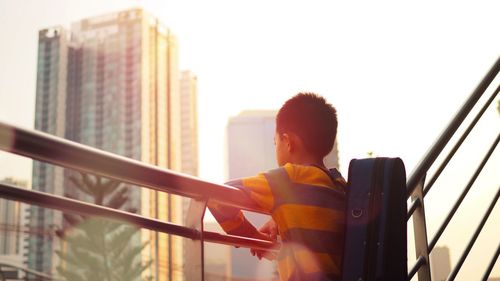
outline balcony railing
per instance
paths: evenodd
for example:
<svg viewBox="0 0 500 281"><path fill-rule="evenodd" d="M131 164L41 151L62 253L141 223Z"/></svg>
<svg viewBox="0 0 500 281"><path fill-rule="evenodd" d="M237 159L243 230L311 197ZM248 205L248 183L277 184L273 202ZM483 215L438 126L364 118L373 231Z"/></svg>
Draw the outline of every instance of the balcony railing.
<svg viewBox="0 0 500 281"><path fill-rule="evenodd" d="M212 183L193 177L99 150L40 132L21 128L0 122L0 149L37 160L52 164L163 192L192 198L187 217L187 222L185 226L172 223L131 213L42 192L24 189L5 184L0 184L0 197L69 213L113 219L130 223L145 229L181 236L189 239L198 250L190 252L186 270L187 280L204 280L203 242L211 242L234 246L261 249L275 249L280 246L268 241L204 231L203 220L207 202L212 201L255 212L266 213L246 198L242 191L234 187ZM498 84L491 95L442 163L426 184L425 180L427 173L457 130L497 76L500 69L500 58L499 58L448 126L415 169L408 179L408 197L412 197L412 204L408 212L408 218L413 217L415 238L416 263L409 272L408 279L412 279L417 272L419 281L431 280L429 261L429 255L497 145L500 135L493 141L492 145L433 239L429 244L426 226L426 215L424 209L424 198L448 163L485 111L496 97L500 88ZM447 280L454 280L462 266L498 199L498 190L465 250ZM497 250L484 274L484 281L489 275L499 255L498 245L492 245L497 246Z"/></svg>
<svg viewBox="0 0 500 281"><path fill-rule="evenodd" d="M450 222L477 178L495 149L499 141L500 133L496 138L466 185L463 191L455 203L429 244L426 222L426 215L424 207L424 198L475 126L486 110L495 99L500 89L498 82L493 83L500 70L500 59L499 57L492 67L443 132L439 137L414 170L407 181L408 197L413 200L408 212L408 219L413 216L416 255L417 259L415 264L409 272L409 280L418 272L418 281L427 281L431 280L429 255ZM428 171L434 163L443 153L444 149L466 119L486 91L491 85L494 90L443 160L427 183L425 181ZM491 213L498 199L500 192L500 187L497 187L497 191L466 248L446 281L454 280ZM498 257L500 245L496 245L497 250L481 280L487 280Z"/></svg>
<svg viewBox="0 0 500 281"><path fill-rule="evenodd" d="M43 192L25 189L5 184L0 184L0 197L42 207L59 210L63 212L113 219L129 223L141 228L180 236L191 239L201 249L202 242L210 242L241 247L268 250L278 246L269 241L237 236L220 234L215 232L203 231L203 217L208 200L255 212L264 213L258 206L245 199L244 193L240 190L231 186L215 184L187 175L181 174L93 148L40 132L16 127L0 122L0 149L37 160L76 170L82 172L96 175L168 193L192 198L187 217L187 227L119 210L109 208ZM191 267L184 270L188 274L194 274L187 280L203 280L203 251L195 252L190 252L189 262L185 265Z"/></svg>

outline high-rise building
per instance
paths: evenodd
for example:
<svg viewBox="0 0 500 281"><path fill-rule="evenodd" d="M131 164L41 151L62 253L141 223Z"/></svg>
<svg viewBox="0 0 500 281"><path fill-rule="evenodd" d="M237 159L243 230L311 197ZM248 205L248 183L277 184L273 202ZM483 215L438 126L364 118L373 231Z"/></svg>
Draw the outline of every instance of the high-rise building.
<svg viewBox="0 0 500 281"><path fill-rule="evenodd" d="M24 232L25 228L27 211L25 205L19 202L0 198L0 261L20 267L23 267L23 242L27 237ZM27 181L9 177L0 180L0 183L26 188L28 187ZM23 274L22 272L14 269L9 269L7 270L2 270L2 276L9 279L14 279L21 278Z"/></svg>
<svg viewBox="0 0 500 281"><path fill-rule="evenodd" d="M198 127L197 104L197 77L190 71L181 71L180 88L181 112L181 172L198 177ZM188 198L182 198L183 211L186 219L187 212L189 207L190 199Z"/></svg>
<svg viewBox="0 0 500 281"><path fill-rule="evenodd" d="M60 137L64 137L66 120L65 115L67 86L68 36L65 30L61 27L40 30L38 41L38 55L35 114L35 129ZM60 240L48 235L30 235L27 242L28 252L27 261L28 267L40 272L51 272L59 262L53 250L60 249ZM62 168L33 160L33 172L32 183L33 189L53 194L62 195L63 191L64 172ZM62 225L62 213L32 205L30 209L29 232L36 233L49 233L55 226Z"/></svg>
<svg viewBox="0 0 500 281"><path fill-rule="evenodd" d="M198 175L198 128L197 105L197 78L191 71L184 71L181 73L180 88L181 110L181 172L196 176Z"/></svg>
<svg viewBox="0 0 500 281"><path fill-rule="evenodd" d="M276 168L277 166L274 143L275 125L275 121L276 111L268 110L263 110L259 111L245 111L230 119L227 127L228 145L228 179L238 178L256 175L257 173ZM258 279L269 279L276 278L276 270L274 264L266 260L259 261L256 257L250 255L248 249L231 248L231 257L232 276L237 278ZM330 168L334 167L338 168L338 156L337 143L325 159L325 165ZM260 226L268 220L270 216L265 216L257 213L245 212L246 217L256 226Z"/></svg>
<svg viewBox="0 0 500 281"><path fill-rule="evenodd" d="M190 71L181 71L180 85L181 119L181 172L194 176L198 176L198 131L197 100L197 77ZM185 224L191 199L184 197L182 199L182 206L184 217ZM184 253L184 257L188 257L188 252L191 251L190 244L185 243Z"/></svg>
<svg viewBox="0 0 500 281"><path fill-rule="evenodd" d="M36 129L67 138L74 141L161 167L182 171L182 149L184 141L182 137L181 98L180 74L178 68L178 47L177 40L173 33L156 18L141 9L131 9L124 11L84 19L73 24L68 37L62 28L51 28L40 31L39 46L36 119ZM145 274L157 280L183 280L183 252L181 238L174 236L143 230L137 243L147 241L149 246L142 252L143 259L155 261ZM183 216L181 197L128 185L130 192L126 207L134 209L142 215L181 224ZM34 166L33 179L34 189L62 195L62 186L69 188L72 184L68 179L74 172L68 171L56 175L55 168L36 162ZM37 271L53 272L58 263L54 250L60 249L60 245L52 244L56 239L30 242L29 266ZM31 226L39 228L61 227L62 217L55 217L56 212L33 207L36 211ZM72 193L81 200L89 199L74 189L67 189L63 193ZM187 142L197 138L196 133Z"/></svg>
<svg viewBox="0 0 500 281"><path fill-rule="evenodd" d="M438 281L442 281L446 280L451 271L451 266L450 251L448 247L444 246L442 247L435 247L432 251L430 255L431 265L432 280Z"/></svg>

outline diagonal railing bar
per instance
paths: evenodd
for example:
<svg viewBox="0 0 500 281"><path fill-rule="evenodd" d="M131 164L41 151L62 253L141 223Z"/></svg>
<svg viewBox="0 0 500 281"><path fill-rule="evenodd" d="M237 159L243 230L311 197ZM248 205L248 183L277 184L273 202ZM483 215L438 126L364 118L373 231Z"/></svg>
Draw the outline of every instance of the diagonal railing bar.
<svg viewBox="0 0 500 281"><path fill-rule="evenodd" d="M25 189L2 183L0 183L0 197L46 208L54 209L69 213L93 216L116 220L132 224L139 227L151 230L180 236L192 239L199 239L200 232L187 227L142 216L124 211L93 204L84 202L69 198L54 195L32 190ZM210 242L264 250L268 250L280 246L269 241L216 233L204 231L204 240Z"/></svg>
<svg viewBox="0 0 500 281"><path fill-rule="evenodd" d="M492 211L493 210L500 195L500 188L498 188L495 196L489 206L480 223L476 229L473 235L466 248L462 254L461 257L453 269L453 270L448 277L446 281L451 281L455 279L457 275L469 253L476 241Z"/></svg>
<svg viewBox="0 0 500 281"><path fill-rule="evenodd" d="M411 280L421 267L426 264L426 262L425 257L421 256L419 256L415 263L413 267L410 271L408 275L408 280Z"/></svg>
<svg viewBox="0 0 500 281"><path fill-rule="evenodd" d="M496 262L500 253L500 243L497 247L497 249L488 266L481 280L483 281L487 281Z"/></svg>
<svg viewBox="0 0 500 281"><path fill-rule="evenodd" d="M439 239L456 212L480 173L492 154L496 147L500 139L500 134L498 134L496 139L493 143L474 173L473 175L457 200L450 211L433 238L430 243L428 247L431 252Z"/></svg>
<svg viewBox="0 0 500 281"><path fill-rule="evenodd" d="M427 172L451 138L456 131L460 126L474 106L498 74L500 70L500 57L498 57L496 61L461 108L454 117L449 124L416 167L411 174L407 182L407 198L409 198L419 183L422 178Z"/></svg>
<svg viewBox="0 0 500 281"><path fill-rule="evenodd" d="M456 152L460 147L474 127L479 120L495 98L500 90L500 84L486 102L481 109L476 115L473 121L469 125L455 145L448 154L431 178L427 183L423 191L424 198L437 179L445 168Z"/></svg>
<svg viewBox="0 0 500 281"><path fill-rule="evenodd" d="M190 197L195 199L210 196L210 200L224 205L228 205L251 211L269 214L246 197L244 192L232 186L221 185L205 181L189 175L179 173L152 165L97 149L38 131L19 128L5 123L0 122L0 149L37 160L77 170L110 178L140 186L148 187L157 190L183 196Z"/></svg>

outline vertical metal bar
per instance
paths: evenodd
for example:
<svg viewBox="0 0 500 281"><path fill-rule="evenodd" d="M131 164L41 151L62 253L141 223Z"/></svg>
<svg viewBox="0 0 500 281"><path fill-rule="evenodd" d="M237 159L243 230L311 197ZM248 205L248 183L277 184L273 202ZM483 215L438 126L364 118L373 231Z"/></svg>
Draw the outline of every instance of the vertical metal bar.
<svg viewBox="0 0 500 281"><path fill-rule="evenodd" d="M418 281L431 281L431 271L430 267L428 246L426 225L424 204L423 197L423 188L425 181L425 175L418 183L411 196L412 200L419 200L420 202L418 206L413 213L413 220L414 230L415 244L416 258L419 260L424 259L424 261L420 261L420 263L423 263L418 270Z"/></svg>
<svg viewBox="0 0 500 281"><path fill-rule="evenodd" d="M482 170L487 162L494 151L497 145L500 140L500 132L496 139L486 154L466 186L448 214L446 218L440 227L431 241L429 245L429 251L432 251L437 242L449 223L460 206L465 197Z"/></svg>
<svg viewBox="0 0 500 281"><path fill-rule="evenodd" d="M500 243L497 247L497 248L496 252L492 258L492 259L489 264L489 265L482 278L482 281L487 281L492 270L497 260L500 253Z"/></svg>
<svg viewBox="0 0 500 281"><path fill-rule="evenodd" d="M472 237L467 246L460 259L455 266L453 270L448 277L446 281L450 281L454 280L459 271L468 255L481 231L495 206L498 199L500 195L500 189L499 187L495 196L483 217L480 223L476 229Z"/></svg>
<svg viewBox="0 0 500 281"><path fill-rule="evenodd" d="M185 254L186 252L185 272L186 280L199 281L204 281L204 248L203 225L203 219L207 202L206 200L201 200L191 199L191 200L186 219L186 226L194 229L199 232L199 239L189 239L186 244Z"/></svg>

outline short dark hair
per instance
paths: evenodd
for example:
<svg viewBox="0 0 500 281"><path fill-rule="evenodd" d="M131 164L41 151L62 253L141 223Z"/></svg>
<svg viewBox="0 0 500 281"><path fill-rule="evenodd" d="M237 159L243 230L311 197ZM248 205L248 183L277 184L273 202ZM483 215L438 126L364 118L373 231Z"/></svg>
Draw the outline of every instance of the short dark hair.
<svg viewBox="0 0 500 281"><path fill-rule="evenodd" d="M337 119L336 109L321 96L314 93L299 93L286 101L279 111L276 117L276 129L279 134L288 133L292 133L299 137L303 142L306 150L314 155L318 157L324 157L332 150L336 137L338 124Z"/></svg>

